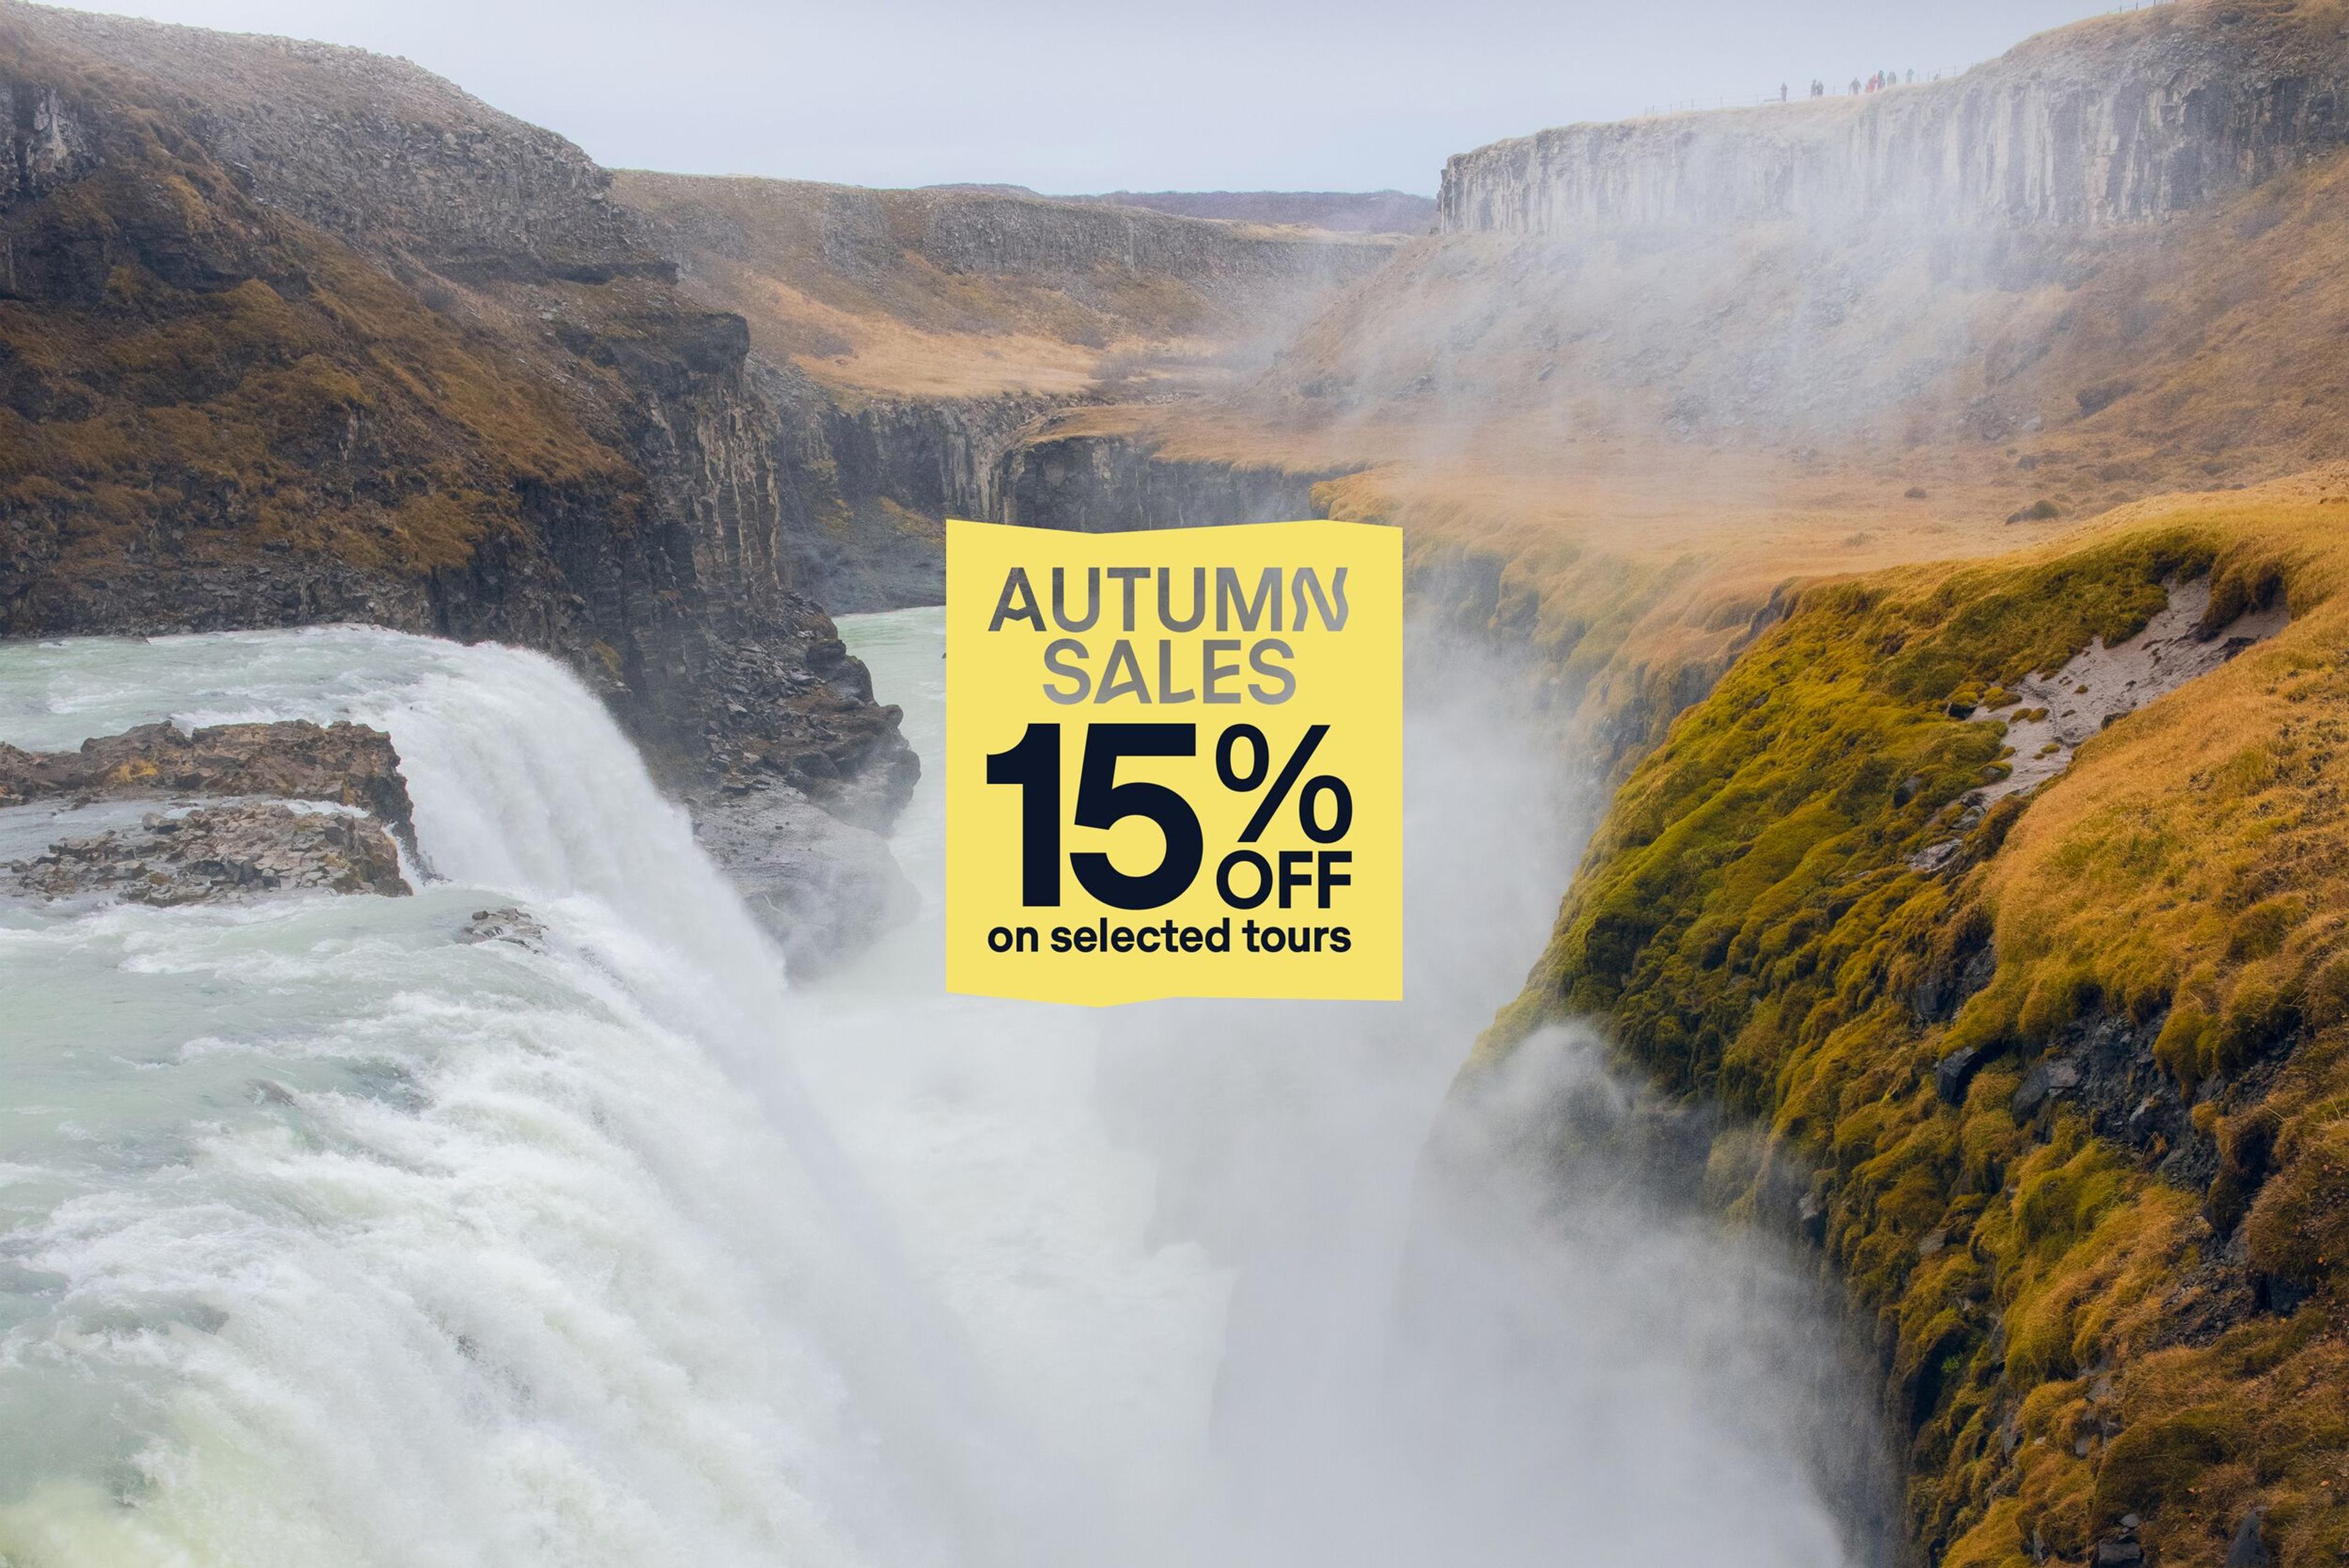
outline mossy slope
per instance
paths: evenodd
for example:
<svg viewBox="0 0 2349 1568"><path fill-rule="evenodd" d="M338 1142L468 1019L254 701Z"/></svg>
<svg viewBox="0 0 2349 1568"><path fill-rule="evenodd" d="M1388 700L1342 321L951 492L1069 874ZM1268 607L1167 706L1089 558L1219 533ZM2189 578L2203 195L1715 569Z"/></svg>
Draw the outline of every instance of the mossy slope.
<svg viewBox="0 0 2349 1568"><path fill-rule="evenodd" d="M1909 1440L1910 1522L1928 1556L1955 1564L2079 1561L2107 1542L2174 1563L2222 1563L2246 1522L2285 1563L2331 1561L2349 1547L2349 1358L2342 1341L2349 1232L2349 833L2336 750L2349 727L2349 471L2334 470L2237 494L2147 506L2051 547L1984 564L1909 568L1811 588L1631 774L1588 857L1528 988L1480 1047L1486 1060L1553 1016L1597 1016L1628 1056L1674 1093L1722 1100L1767 1129L1723 1140L1714 1176L1815 1236L1881 1333L1893 1413ZM2276 593L2290 604L2289 630L2109 727L2037 795L1969 811L1966 793L1997 773L2003 726L1976 706L2026 672L2054 670L2095 637L2125 638L2165 602L2163 581L2212 573L2211 626ZM1965 848L1930 872L1912 856L1959 833Z"/></svg>

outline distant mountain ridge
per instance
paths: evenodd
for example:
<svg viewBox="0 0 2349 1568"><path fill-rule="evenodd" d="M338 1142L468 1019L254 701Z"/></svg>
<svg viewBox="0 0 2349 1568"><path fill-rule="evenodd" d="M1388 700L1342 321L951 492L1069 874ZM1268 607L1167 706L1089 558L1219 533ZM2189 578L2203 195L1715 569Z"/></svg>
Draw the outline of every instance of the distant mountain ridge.
<svg viewBox="0 0 2349 1568"><path fill-rule="evenodd" d="M1390 189L1372 191L1118 191L1100 193L1041 195L1041 199L1054 201L1140 208L1176 216L1312 228L1336 232L1422 234L1434 228L1438 210L1435 199ZM951 184L925 189L1031 196L1041 194L1026 187L1008 184Z"/></svg>

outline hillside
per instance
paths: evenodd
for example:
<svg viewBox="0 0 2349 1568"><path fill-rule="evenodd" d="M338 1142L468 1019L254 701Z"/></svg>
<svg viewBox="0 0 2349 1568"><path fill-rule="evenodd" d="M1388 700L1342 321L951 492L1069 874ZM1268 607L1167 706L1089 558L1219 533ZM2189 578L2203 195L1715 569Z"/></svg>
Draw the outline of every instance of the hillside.
<svg viewBox="0 0 2349 1568"><path fill-rule="evenodd" d="M2335 749L2349 707L2340 655L2349 572L2349 467L2240 492L2147 503L2021 556L1874 574L1808 590L1630 776L1578 876L1547 954L1479 1052L1482 1071L1551 1019L1589 1016L1669 1090L1736 1113L1714 1139L1707 1179L1721 1197L1815 1239L1880 1333L1892 1410L1909 1439L1911 1525L1931 1562L2158 1561L2166 1564L2329 1561L2349 1546L2349 1511L2336 1480L2349 1452L2342 1174L2349 1088L2349 823L2339 809ZM2094 670L2139 634L2179 638L2168 658L2218 668L2153 701ZM2045 710L2078 702L2115 716L2051 739ZM2053 781L2007 794L1999 779L2054 767Z"/></svg>
<svg viewBox="0 0 2349 1568"><path fill-rule="evenodd" d="M960 398L1008 393L1078 394L1117 381L1134 390L1300 317L1335 284L1357 278L1386 259L1377 241L1212 223L991 191L959 189L883 191L763 179L720 179L624 171L614 181L615 198L652 222L656 237L689 282L745 315L760 352L844 392Z"/></svg>
<svg viewBox="0 0 2349 1568"><path fill-rule="evenodd" d="M721 782L819 798L843 819L884 823L912 785L912 756L790 565L775 453L777 414L747 377L744 325L682 295L668 264L606 197L605 173L563 139L501 115L411 67L350 50L167 27L14 4L0 7L0 72L17 177L0 201L7 261L0 312L0 635L175 631L354 621L535 646L563 657L606 695L675 783L722 815Z"/></svg>

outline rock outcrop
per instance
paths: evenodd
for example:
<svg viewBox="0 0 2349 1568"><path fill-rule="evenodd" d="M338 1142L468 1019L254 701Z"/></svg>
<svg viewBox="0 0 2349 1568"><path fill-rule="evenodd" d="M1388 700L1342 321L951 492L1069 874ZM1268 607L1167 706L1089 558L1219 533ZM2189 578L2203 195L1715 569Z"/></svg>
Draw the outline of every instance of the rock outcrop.
<svg viewBox="0 0 2349 1568"><path fill-rule="evenodd" d="M994 486L1001 506L1000 521L1018 525L1090 531L1142 528L1153 529L1299 520L1328 515L1314 488L1343 471L1294 471L1275 463L1257 465L1164 457L1148 438L1077 430L1063 434L1047 421L1001 457Z"/></svg>
<svg viewBox="0 0 2349 1568"><path fill-rule="evenodd" d="M49 899L97 895L165 906L310 889L398 895L410 891L400 871L400 851L419 864L409 796L389 737L364 725L290 720L181 729L166 721L88 740L75 752L31 753L0 743L0 812L12 816L7 836L21 841L28 831L42 848L8 864L18 892ZM135 816L108 807L116 802L156 804ZM81 832L71 830L109 816L120 820Z"/></svg>
<svg viewBox="0 0 2349 1568"><path fill-rule="evenodd" d="M0 808L63 798L84 801L181 797L256 797L330 803L367 812L414 851L413 811L398 757L388 734L347 721L323 726L302 720L213 726L185 732L171 722L144 725L113 736L89 738L73 752L33 753L0 742Z"/></svg>
<svg viewBox="0 0 2349 1568"><path fill-rule="evenodd" d="M1457 155L1447 162L1439 201L1442 231L1563 237L1644 229L1795 222L1816 230L1853 233L1881 228L2082 227L2152 222L2209 203L2349 144L2349 51L2336 8L2321 5L2186 3L2084 24L2043 36L1952 79L1760 108L1559 128Z"/></svg>
<svg viewBox="0 0 2349 1568"><path fill-rule="evenodd" d="M1004 512L997 490L1003 457L1038 419L1066 405L1063 397L1018 391L973 397L836 396L793 367L759 360L752 372L782 413L778 448L792 562L826 604L840 614L942 603L944 593L944 519L999 520Z"/></svg>
<svg viewBox="0 0 2349 1568"><path fill-rule="evenodd" d="M397 896L409 893L390 834L374 819L336 811L303 810L277 802L250 802L146 814L139 826L62 839L33 859L10 863L19 890L48 900L109 894L122 901L163 906L243 900L273 893L316 890Z"/></svg>

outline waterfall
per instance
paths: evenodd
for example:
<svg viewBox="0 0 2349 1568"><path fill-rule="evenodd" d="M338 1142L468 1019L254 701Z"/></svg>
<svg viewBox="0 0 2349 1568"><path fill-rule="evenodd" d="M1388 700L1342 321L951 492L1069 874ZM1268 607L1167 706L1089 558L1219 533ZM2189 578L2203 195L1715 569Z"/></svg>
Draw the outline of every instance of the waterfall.
<svg viewBox="0 0 2349 1568"><path fill-rule="evenodd" d="M0 740L50 748L143 722L353 717L393 735L434 879L411 900L302 895L231 908L57 910L0 900L0 1560L16 1568L125 1564L871 1564L876 1567L1674 1560L1728 1537L1758 1564L1836 1562L1835 1522L1791 1440L1812 1426L1811 1325L1775 1262L1692 1218L1612 1197L1604 1183L1520 1205L1500 1157L1459 1189L1422 1180L1419 1157L1462 1045L1528 957L1572 844L1535 835L1537 772L1491 717L1448 700L1414 722L1413 1004L1382 1009L1187 1004L1092 1013L945 996L937 983L936 788L926 783L896 845L931 908L842 975L800 988L595 698L556 665L530 653L337 628L0 647ZM910 612L844 626L922 748L938 735L936 613ZM537 946L460 939L472 911L514 903L546 927ZM1567 1049L1573 1092L1604 1078L1588 1048Z"/></svg>

